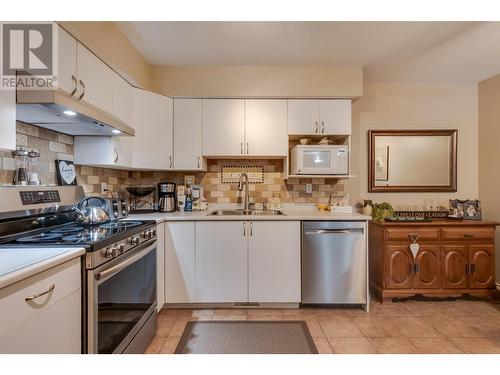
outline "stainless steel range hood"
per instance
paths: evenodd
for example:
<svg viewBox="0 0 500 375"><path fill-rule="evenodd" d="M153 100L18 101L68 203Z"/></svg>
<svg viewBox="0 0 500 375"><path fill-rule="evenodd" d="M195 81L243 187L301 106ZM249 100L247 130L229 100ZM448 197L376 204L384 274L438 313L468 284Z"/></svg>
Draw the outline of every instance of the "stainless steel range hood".
<svg viewBox="0 0 500 375"><path fill-rule="evenodd" d="M135 136L135 130L114 116L107 113L93 106L74 99L63 94L55 90L18 90L17 95L16 116L17 120L70 135L74 136L83 135L109 136L124 135ZM72 114L70 115L64 113L64 112Z"/></svg>

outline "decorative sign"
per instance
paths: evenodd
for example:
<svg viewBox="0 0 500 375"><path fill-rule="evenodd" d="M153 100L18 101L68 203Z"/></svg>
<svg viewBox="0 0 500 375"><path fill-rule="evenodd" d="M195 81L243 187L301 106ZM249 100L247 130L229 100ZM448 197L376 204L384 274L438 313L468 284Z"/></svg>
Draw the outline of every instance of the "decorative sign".
<svg viewBox="0 0 500 375"><path fill-rule="evenodd" d="M401 220L405 219L409 221L428 219L443 219L447 217L449 212L447 211L395 211L395 217Z"/></svg>
<svg viewBox="0 0 500 375"><path fill-rule="evenodd" d="M229 183L233 184L238 182L242 173L246 173L248 177L248 182L254 184L260 184L264 183L264 169L263 165L225 165L223 164L221 168L221 174L220 178L222 183Z"/></svg>
<svg viewBox="0 0 500 375"><path fill-rule="evenodd" d="M418 243L417 243L419 236L418 234L409 234L411 241L412 239L412 244L410 244L410 250L412 253L414 258L415 258L418 252L420 247Z"/></svg>
<svg viewBox="0 0 500 375"><path fill-rule="evenodd" d="M66 185L77 185L76 176L76 172L74 164L72 161L56 160L56 169L58 180L59 185L63 186Z"/></svg>

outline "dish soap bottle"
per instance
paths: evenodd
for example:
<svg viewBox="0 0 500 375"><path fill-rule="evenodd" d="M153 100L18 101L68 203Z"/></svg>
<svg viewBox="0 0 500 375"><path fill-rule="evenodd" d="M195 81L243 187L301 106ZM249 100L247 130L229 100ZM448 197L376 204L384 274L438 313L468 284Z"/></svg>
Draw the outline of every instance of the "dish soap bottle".
<svg viewBox="0 0 500 375"><path fill-rule="evenodd" d="M191 188L187 188L186 190L186 194L184 206L184 211L187 212L192 212L192 201Z"/></svg>

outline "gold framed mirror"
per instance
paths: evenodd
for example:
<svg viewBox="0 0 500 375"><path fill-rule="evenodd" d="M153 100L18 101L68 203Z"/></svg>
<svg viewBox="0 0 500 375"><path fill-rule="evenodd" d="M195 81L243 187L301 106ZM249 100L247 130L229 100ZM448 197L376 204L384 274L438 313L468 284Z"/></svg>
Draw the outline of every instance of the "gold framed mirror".
<svg viewBox="0 0 500 375"><path fill-rule="evenodd" d="M457 192L457 145L458 131L454 129L434 130L368 130L368 192Z"/></svg>

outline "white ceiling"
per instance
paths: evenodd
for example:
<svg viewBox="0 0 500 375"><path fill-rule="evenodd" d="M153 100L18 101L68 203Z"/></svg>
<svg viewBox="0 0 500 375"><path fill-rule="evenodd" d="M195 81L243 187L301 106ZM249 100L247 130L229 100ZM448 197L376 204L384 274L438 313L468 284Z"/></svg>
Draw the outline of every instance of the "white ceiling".
<svg viewBox="0 0 500 375"><path fill-rule="evenodd" d="M365 78L370 81L403 82L475 82L500 73L500 23L468 22L137 22L117 22L118 26L136 48L153 65L236 65L351 64L365 67Z"/></svg>

